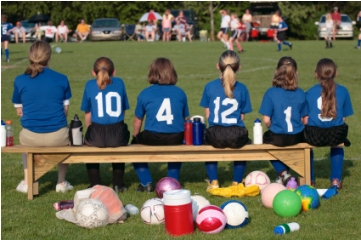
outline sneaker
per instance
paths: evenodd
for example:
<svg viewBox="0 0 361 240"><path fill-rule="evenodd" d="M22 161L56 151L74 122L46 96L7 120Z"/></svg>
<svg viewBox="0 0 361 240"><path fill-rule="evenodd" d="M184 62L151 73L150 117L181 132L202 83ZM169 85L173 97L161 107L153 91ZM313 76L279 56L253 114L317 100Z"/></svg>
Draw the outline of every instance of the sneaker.
<svg viewBox="0 0 361 240"><path fill-rule="evenodd" d="M275 183L278 183L283 185L283 182L281 177L279 176L278 176L275 181Z"/></svg>
<svg viewBox="0 0 361 240"><path fill-rule="evenodd" d="M294 44L290 43L290 46L289 46L292 51L292 49L293 45Z"/></svg>
<svg viewBox="0 0 361 240"><path fill-rule="evenodd" d="M64 183L58 183L56 186L56 192L63 192L63 193L69 190L72 190L73 188L73 186L67 181L62 182Z"/></svg>
<svg viewBox="0 0 361 240"><path fill-rule="evenodd" d="M281 172L280 176L278 176L275 182L277 183L284 184L282 185L286 186L288 182L292 177L293 176L289 174L288 171L285 171Z"/></svg>
<svg viewBox="0 0 361 240"><path fill-rule="evenodd" d="M206 191L211 190L209 189L219 188L219 185L218 180L212 180L212 182L211 182L207 179L206 181L208 184Z"/></svg>
<svg viewBox="0 0 361 240"><path fill-rule="evenodd" d="M333 179L332 179L331 183L331 187L335 186L336 187L338 188L336 189L341 189L342 187L342 182L340 181L336 178L335 178Z"/></svg>
<svg viewBox="0 0 361 240"><path fill-rule="evenodd" d="M122 193L126 190L128 189L126 188L124 182L121 186L115 185L113 186L113 190L117 193Z"/></svg>
<svg viewBox="0 0 361 240"><path fill-rule="evenodd" d="M153 192L154 190L152 184L153 183L149 183L145 186L144 186L141 184L140 183L136 190L139 192L145 192L143 191L149 192Z"/></svg>
<svg viewBox="0 0 361 240"><path fill-rule="evenodd" d="M355 46L355 49L360 49L360 46Z"/></svg>
<svg viewBox="0 0 361 240"><path fill-rule="evenodd" d="M5 59L7 60L5 61L9 63L11 61L9 59Z"/></svg>
<svg viewBox="0 0 361 240"><path fill-rule="evenodd" d="M244 52L243 48L242 50L238 51L238 53L244 53Z"/></svg>
<svg viewBox="0 0 361 240"><path fill-rule="evenodd" d="M28 185L26 185L24 184L24 180L22 180L19 184L16 189L18 192L27 193L28 191Z"/></svg>
<svg viewBox="0 0 361 240"><path fill-rule="evenodd" d="M315 182L313 181L311 181L311 186L315 188Z"/></svg>

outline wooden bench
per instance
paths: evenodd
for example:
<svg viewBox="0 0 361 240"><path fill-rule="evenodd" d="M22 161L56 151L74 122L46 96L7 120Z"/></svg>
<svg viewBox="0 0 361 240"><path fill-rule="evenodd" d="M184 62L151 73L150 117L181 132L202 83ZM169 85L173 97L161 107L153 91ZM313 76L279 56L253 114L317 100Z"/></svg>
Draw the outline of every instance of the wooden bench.
<svg viewBox="0 0 361 240"><path fill-rule="evenodd" d="M80 146L74 147L70 146L54 147L30 147L18 145L11 147L1 147L2 153L27 153L28 175L28 183L33 183L28 185L28 200L33 199L33 196L38 194L38 179L48 172L59 163L65 163L69 164L78 163L105 163L122 162L126 163L139 162L182 162L231 161L240 160L253 161L280 160L300 175L300 183L310 184L310 150L312 146L306 143L301 143L296 145L287 147L277 147L269 144L255 145L247 145L239 149L217 149L207 145L197 146L188 146L184 145L172 146L155 146L135 145L113 148L100 148L85 146Z"/></svg>

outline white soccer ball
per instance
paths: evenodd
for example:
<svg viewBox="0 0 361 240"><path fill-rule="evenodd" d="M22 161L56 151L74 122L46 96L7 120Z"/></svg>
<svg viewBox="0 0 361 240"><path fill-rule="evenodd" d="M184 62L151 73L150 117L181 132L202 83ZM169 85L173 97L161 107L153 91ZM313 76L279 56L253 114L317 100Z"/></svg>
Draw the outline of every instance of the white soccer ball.
<svg viewBox="0 0 361 240"><path fill-rule="evenodd" d="M62 49L60 47L56 47L55 50L56 53L61 53Z"/></svg>
<svg viewBox="0 0 361 240"><path fill-rule="evenodd" d="M199 195L194 195L196 196L191 196L192 203L192 207L193 217L194 221L196 221L196 216L197 218L198 213L202 208L206 206L211 205L209 201L205 198L204 197Z"/></svg>
<svg viewBox="0 0 361 240"><path fill-rule="evenodd" d="M270 180L267 174L261 171L253 171L246 176L245 180L245 184L246 188L248 186L255 185L259 186L260 190L263 190L266 186L270 184Z"/></svg>
<svg viewBox="0 0 361 240"><path fill-rule="evenodd" d="M248 209L246 207L242 202L235 200L231 200L222 204L221 207L227 218L227 221L226 228L240 228L244 226L248 223L249 217Z"/></svg>
<svg viewBox="0 0 361 240"><path fill-rule="evenodd" d="M140 211L141 219L142 217L143 222L147 224L160 224L164 222L164 208L162 200L159 198L153 198L148 200L143 204L143 205Z"/></svg>
<svg viewBox="0 0 361 240"><path fill-rule="evenodd" d="M87 228L94 228L104 226L108 224L108 220L109 216L108 211L104 204L100 201L95 199L88 199L80 202L79 206L78 206L76 214L76 218L80 226Z"/></svg>

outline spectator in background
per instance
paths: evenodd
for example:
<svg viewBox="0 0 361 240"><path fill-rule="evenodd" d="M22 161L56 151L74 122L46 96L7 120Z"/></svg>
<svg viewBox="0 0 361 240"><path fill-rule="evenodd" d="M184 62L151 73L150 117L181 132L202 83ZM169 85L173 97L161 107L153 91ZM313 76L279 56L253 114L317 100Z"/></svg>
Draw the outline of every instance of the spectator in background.
<svg viewBox="0 0 361 240"><path fill-rule="evenodd" d="M172 23L175 19L173 15L172 15L169 9L168 8L165 12L164 16L163 14L163 20L165 16L168 15L168 17Z"/></svg>
<svg viewBox="0 0 361 240"><path fill-rule="evenodd" d="M41 40L42 34L43 36L43 31L40 29L41 25L41 23L37 24L35 24L34 28L30 31L33 32L34 32L33 38L38 39L36 40Z"/></svg>
<svg viewBox="0 0 361 240"><path fill-rule="evenodd" d="M182 23L185 27L187 24L187 19L184 15L184 13L181 9L179 12L179 14L175 19L175 21L179 20L181 24Z"/></svg>
<svg viewBox="0 0 361 240"><path fill-rule="evenodd" d="M15 36L15 41L17 45L19 37L20 35L24 44L26 41L26 31L24 27L22 26L20 21L16 22L16 26L9 31L10 32L12 32Z"/></svg>
<svg viewBox="0 0 361 240"><path fill-rule="evenodd" d="M66 26L64 21L63 19L60 23L60 24L57 28L56 37L56 41L57 43L60 37L61 42L62 41L67 42L68 34L72 31L68 29L67 24Z"/></svg>
<svg viewBox="0 0 361 240"><path fill-rule="evenodd" d="M217 38L221 40L226 48L228 49L229 48L228 39L228 33L230 25L231 19L229 15L229 11L227 10L220 10L220 13L222 17L221 26L220 25L220 30L217 35Z"/></svg>
<svg viewBox="0 0 361 240"><path fill-rule="evenodd" d="M252 19L252 15L250 14L250 10L248 9L247 8L245 14L243 14L242 18L242 22L245 24L246 28L246 38L247 42L249 38L249 34L251 29L251 24L253 20Z"/></svg>
<svg viewBox="0 0 361 240"><path fill-rule="evenodd" d="M187 36L190 42L192 42L192 37L190 33L191 33L191 27L190 30L186 30L186 28L182 22L178 19L177 21L176 19L176 23L173 28L173 29L176 34L178 42L179 41L181 41L185 42Z"/></svg>
<svg viewBox="0 0 361 240"><path fill-rule="evenodd" d="M56 27L52 25L52 21L50 20L49 20L46 26L42 26L39 28L45 32L45 36L44 40L49 43L53 41L55 33L57 32L57 28Z"/></svg>
<svg viewBox="0 0 361 240"><path fill-rule="evenodd" d="M361 27L360 30L359 28L360 32L358 36L358 42L356 47L354 48L359 49L360 49L361 43Z"/></svg>
<svg viewBox="0 0 361 240"><path fill-rule="evenodd" d="M90 32L90 28L88 24L85 23L84 19L82 19L80 23L77 26L76 30L77 34L79 37L81 41L87 40L86 39Z"/></svg>
<svg viewBox="0 0 361 240"><path fill-rule="evenodd" d="M138 41L143 41L145 39L144 34L144 26L139 22L138 22L135 27L135 29L136 37Z"/></svg>
<svg viewBox="0 0 361 240"><path fill-rule="evenodd" d="M149 24L145 26L145 37L147 42L149 40L149 36L151 36L151 41L155 41L155 35L157 30L157 26L155 25L153 20L151 20L147 23Z"/></svg>
<svg viewBox="0 0 361 240"><path fill-rule="evenodd" d="M361 21L361 12L360 10L356 18L356 19L359 23L360 25Z"/></svg>
<svg viewBox="0 0 361 240"><path fill-rule="evenodd" d="M171 23L174 17L170 14L171 13L166 12L170 10L167 10L163 16L162 23L163 41L170 41L171 33L172 24Z"/></svg>
<svg viewBox="0 0 361 240"><path fill-rule="evenodd" d="M334 7L334 10L332 14L331 15L334 25L333 38L334 42L336 40L336 36L338 32L339 27L340 29L341 19L341 15L338 10L338 7Z"/></svg>
<svg viewBox="0 0 361 240"><path fill-rule="evenodd" d="M279 24L280 20L279 15L280 17L280 12L278 9L272 16L271 20L271 24L270 28L274 30L273 37L274 35L274 41L277 41L277 31Z"/></svg>

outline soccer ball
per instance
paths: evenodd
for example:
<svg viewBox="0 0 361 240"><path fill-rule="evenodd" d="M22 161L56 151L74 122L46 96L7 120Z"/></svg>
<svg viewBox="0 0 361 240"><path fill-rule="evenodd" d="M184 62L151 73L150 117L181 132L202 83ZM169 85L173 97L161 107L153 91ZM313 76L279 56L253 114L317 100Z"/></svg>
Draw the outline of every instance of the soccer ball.
<svg viewBox="0 0 361 240"><path fill-rule="evenodd" d="M320 206L320 197L316 189L311 186L307 185L302 185L297 188L295 192L301 197L302 205L302 209L303 211L307 211L311 209L314 209Z"/></svg>
<svg viewBox="0 0 361 240"><path fill-rule="evenodd" d="M266 173L265 173L261 171L253 171L246 176L245 180L245 184L246 188L248 186L255 185L259 186L259 187L261 191L269 184L270 184L270 180Z"/></svg>
<svg viewBox="0 0 361 240"><path fill-rule="evenodd" d="M298 195L294 192L286 189L281 191L277 193L273 200L273 209L276 214L281 217L293 217L297 216L300 212L302 208L302 204L300 196Z"/></svg>
<svg viewBox="0 0 361 240"><path fill-rule="evenodd" d="M160 224L164 222L164 209L162 200L158 198L153 198L148 200L143 204L143 205L140 211L141 219L142 217L143 222L147 224Z"/></svg>
<svg viewBox="0 0 361 240"><path fill-rule="evenodd" d="M60 47L56 47L55 50L55 52L59 54L60 52L61 54L62 49Z"/></svg>
<svg viewBox="0 0 361 240"><path fill-rule="evenodd" d="M107 208L105 206L101 201L94 199L88 199L80 202L79 206L77 207L76 218L80 226L87 228L94 228L104 226L108 224L108 217L109 217Z"/></svg>
<svg viewBox="0 0 361 240"><path fill-rule="evenodd" d="M202 196L198 195L194 195L196 196L191 196L192 203L192 207L193 217L194 221L196 221L196 217L197 217L199 211L204 207L210 205L210 203L207 199Z"/></svg>
<svg viewBox="0 0 361 240"><path fill-rule="evenodd" d="M171 177L165 177L161 179L160 179L157 184L155 190L156 194L158 198L163 198L163 193L170 190L177 190L182 189L182 187L180 183L175 179Z"/></svg>
<svg viewBox="0 0 361 240"><path fill-rule="evenodd" d="M268 208L272 208L273 200L277 193L283 190L286 190L286 188L284 185L277 183L270 183L269 185L264 188L261 192L261 200L263 205Z"/></svg>
<svg viewBox="0 0 361 240"><path fill-rule="evenodd" d="M196 224L199 230L204 233L211 234L219 233L220 232L224 229L227 222L227 218L222 209L218 207L213 205L210 205L205 207L200 210L196 219Z"/></svg>
<svg viewBox="0 0 361 240"><path fill-rule="evenodd" d="M249 219L249 215L247 207L241 202L236 200L231 200L222 204L221 207L227 218L226 228L240 228L246 225L247 225Z"/></svg>

